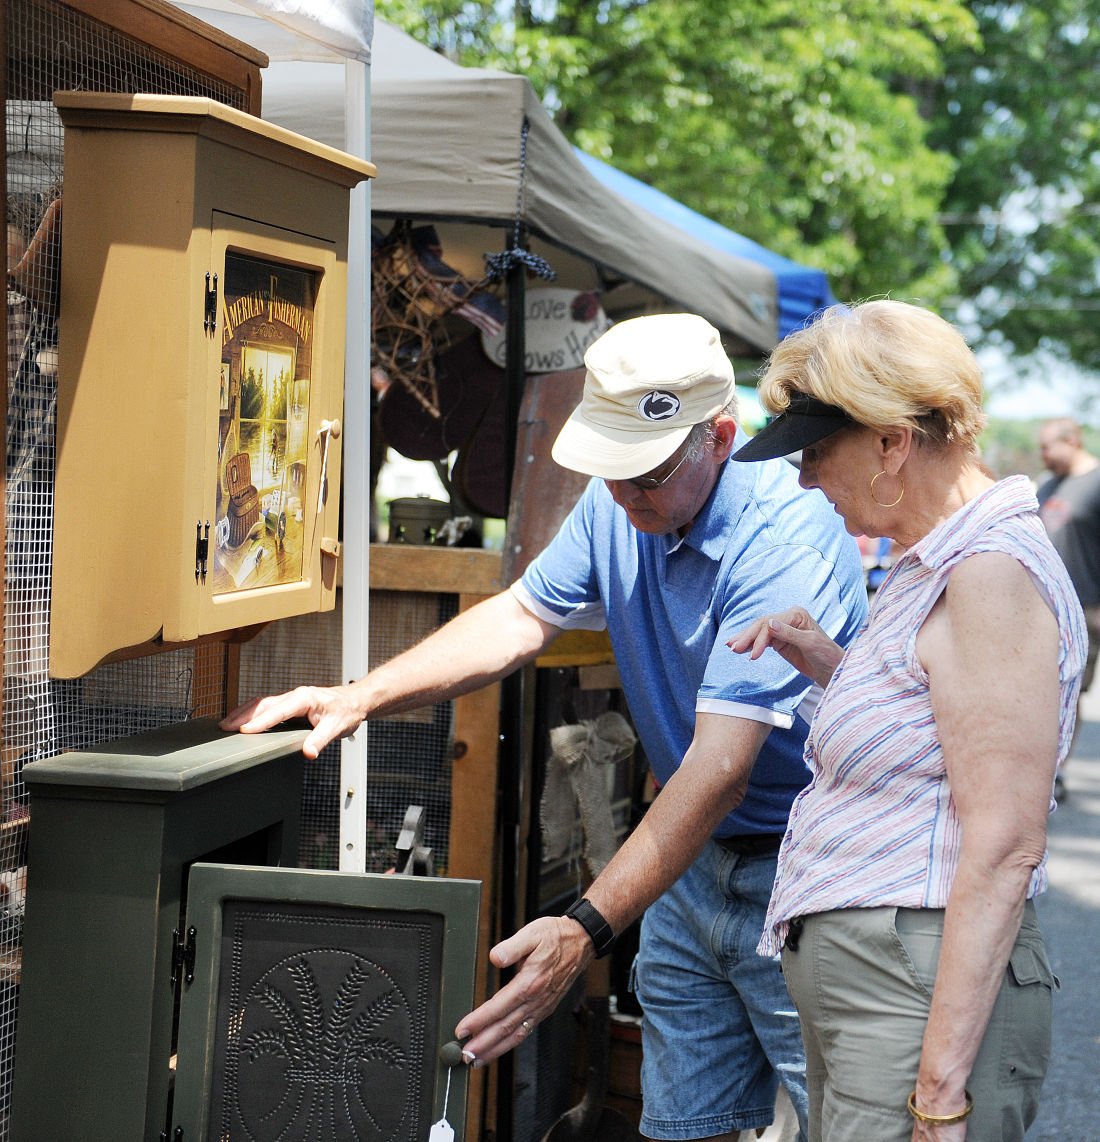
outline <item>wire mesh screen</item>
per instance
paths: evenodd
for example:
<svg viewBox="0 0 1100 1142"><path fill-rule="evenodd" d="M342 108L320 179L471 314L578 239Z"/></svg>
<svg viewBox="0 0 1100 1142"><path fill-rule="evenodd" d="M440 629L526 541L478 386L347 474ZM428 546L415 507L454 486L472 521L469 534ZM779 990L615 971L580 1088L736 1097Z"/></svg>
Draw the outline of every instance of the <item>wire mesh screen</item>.
<svg viewBox="0 0 1100 1142"><path fill-rule="evenodd" d="M242 110L247 110L246 92L197 70L180 60L120 33L109 25L52 0L7 0L8 26L8 98L49 102L54 90L74 90L191 95L214 99Z"/></svg>
<svg viewBox="0 0 1100 1142"><path fill-rule="evenodd" d="M5 171L8 275L3 744L0 756L0 1141L8 1136L6 1120L15 1032L25 871L25 833L28 814L20 771L26 762L192 717L217 714L224 708L226 653L223 647L190 648L100 668L81 679L57 682L48 677L49 613L51 581L61 199L64 182L63 130L50 98L59 89L201 95L246 110L246 93L115 31L107 25L51 0L6 0Z"/></svg>
<svg viewBox="0 0 1100 1142"><path fill-rule="evenodd" d="M292 617L269 625L254 639L241 647L239 692L242 700L265 694L282 692L301 684L332 685L341 682L341 637L342 609L338 597L337 607L332 611ZM325 749L316 760L306 762L303 771L299 865L308 868L333 869L339 868L339 791L340 759L339 744L335 743Z"/></svg>
<svg viewBox="0 0 1100 1142"><path fill-rule="evenodd" d="M399 716L371 722L366 733L368 753L366 871L383 872L393 867L396 843L409 805L424 807L424 845L432 848L435 873L446 871L450 825L453 704L449 702ZM302 683L328 685L341 680L341 608L339 599L335 611L297 617L274 623L241 649L240 690L242 698L289 689ZM375 667L419 641L456 613L456 595L374 590L370 597L369 667ZM300 859L302 867L338 868L340 747L334 743L304 767Z"/></svg>
<svg viewBox="0 0 1100 1142"><path fill-rule="evenodd" d="M432 849L435 874L445 874L448 865L453 751L453 703L448 702L370 723L368 735L367 846L369 871L382 871L390 865L381 863L392 855L394 843L409 805L420 805L425 809L423 844ZM398 591L372 591L370 597L369 664L371 669L411 646L454 616L457 610L457 595Z"/></svg>

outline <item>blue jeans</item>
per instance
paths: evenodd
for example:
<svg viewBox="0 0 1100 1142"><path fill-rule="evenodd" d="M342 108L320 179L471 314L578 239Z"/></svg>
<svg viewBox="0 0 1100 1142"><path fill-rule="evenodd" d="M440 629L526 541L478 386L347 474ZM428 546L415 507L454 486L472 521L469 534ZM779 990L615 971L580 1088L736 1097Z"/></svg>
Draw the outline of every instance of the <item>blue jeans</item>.
<svg viewBox="0 0 1100 1142"><path fill-rule="evenodd" d="M776 854L740 857L710 843L687 871L645 914L634 972L635 990L643 1010L642 1134L654 1139L689 1140L765 1126L773 1121L778 1082L783 1081L798 1116L802 1140L806 1137L807 1101L804 1052L798 1019L777 961L756 953L776 869Z"/></svg>

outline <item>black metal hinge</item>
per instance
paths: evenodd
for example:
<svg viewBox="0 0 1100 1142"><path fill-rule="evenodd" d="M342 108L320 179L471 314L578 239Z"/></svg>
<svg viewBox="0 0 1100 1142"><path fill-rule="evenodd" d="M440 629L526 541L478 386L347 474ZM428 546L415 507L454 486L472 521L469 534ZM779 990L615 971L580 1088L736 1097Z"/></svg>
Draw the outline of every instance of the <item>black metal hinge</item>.
<svg viewBox="0 0 1100 1142"><path fill-rule="evenodd" d="M210 522L206 521L204 526L203 521L196 521L195 574L196 584L201 580L205 584L208 566Z"/></svg>
<svg viewBox="0 0 1100 1142"><path fill-rule="evenodd" d="M196 928L192 926L187 929L186 943L182 938L178 929L173 930L173 945L171 982L173 987L178 987L181 974L185 983L189 984L193 983L196 951Z"/></svg>
<svg viewBox="0 0 1100 1142"><path fill-rule="evenodd" d="M216 329L217 315L217 299L218 275L207 272L205 276L204 314L203 329L208 334L213 335Z"/></svg>

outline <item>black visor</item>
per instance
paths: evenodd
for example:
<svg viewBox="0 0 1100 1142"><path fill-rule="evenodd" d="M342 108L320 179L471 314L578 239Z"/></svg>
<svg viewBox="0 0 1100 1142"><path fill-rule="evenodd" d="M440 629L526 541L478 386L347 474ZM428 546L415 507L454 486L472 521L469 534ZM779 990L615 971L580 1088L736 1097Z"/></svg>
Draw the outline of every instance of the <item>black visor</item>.
<svg viewBox="0 0 1100 1142"><path fill-rule="evenodd" d="M840 429L856 423L844 410L803 393L791 393L789 408L772 420L732 457L735 461L758 461L790 455L833 434Z"/></svg>

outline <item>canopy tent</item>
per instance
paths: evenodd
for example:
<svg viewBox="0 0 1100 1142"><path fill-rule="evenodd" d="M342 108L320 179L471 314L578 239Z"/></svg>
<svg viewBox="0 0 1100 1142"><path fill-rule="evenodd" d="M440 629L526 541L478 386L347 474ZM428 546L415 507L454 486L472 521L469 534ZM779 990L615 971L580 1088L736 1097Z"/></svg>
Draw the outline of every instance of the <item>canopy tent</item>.
<svg viewBox="0 0 1100 1142"><path fill-rule="evenodd" d="M381 20L376 20L371 64L371 158L380 170L371 190L373 218L402 217L457 225L440 232L447 261L471 277L484 272L483 254L494 244L508 244L518 212L534 250L549 261L563 285L602 290L604 307L612 318L659 308L682 308L704 314L724 331L731 352L756 354L768 350L779 337L780 290L775 269L761 257L743 255L623 197L592 172L552 123L525 77L488 69L459 67ZM264 74L263 111L265 118L332 145L344 146L344 81L342 64L274 59ZM213 12L202 1L182 7L267 52L263 21ZM504 229L498 241L485 234L486 225ZM524 123L529 124L524 164L521 155Z"/></svg>
<svg viewBox="0 0 1100 1142"><path fill-rule="evenodd" d="M186 2L174 1L173 6L184 10L243 42L264 52L270 59L311 60L339 63L352 58L369 65L374 22L374 0L190 0Z"/></svg>
<svg viewBox="0 0 1100 1142"><path fill-rule="evenodd" d="M447 260L469 276L479 277L490 245L484 227L502 227L506 245L518 213L536 251L548 260L564 285L604 290L604 307L613 318L655 308L683 308L705 315L723 330L732 353L760 354L832 299L824 273L788 260L706 218L647 185L570 147L548 116L525 77L489 69L460 67L383 21L375 19L371 69L371 156L380 173L371 190L372 216L472 225L477 229L449 228L441 234ZM178 6L269 53L273 63L264 71L263 116L333 146L346 147L344 66L323 61L324 51L308 50L272 23L236 10L230 0L193 0ZM529 124L524 168L520 170L523 121Z"/></svg>
<svg viewBox="0 0 1100 1142"><path fill-rule="evenodd" d="M775 275L778 298L778 335L780 339L805 324L814 313L836 302L823 271L794 262L694 211L655 188L609 165L578 150L579 159L595 176L625 199L638 205L709 244L734 256L754 261L770 269Z"/></svg>

